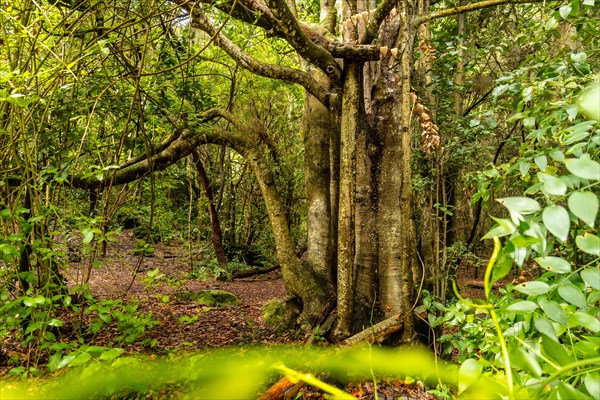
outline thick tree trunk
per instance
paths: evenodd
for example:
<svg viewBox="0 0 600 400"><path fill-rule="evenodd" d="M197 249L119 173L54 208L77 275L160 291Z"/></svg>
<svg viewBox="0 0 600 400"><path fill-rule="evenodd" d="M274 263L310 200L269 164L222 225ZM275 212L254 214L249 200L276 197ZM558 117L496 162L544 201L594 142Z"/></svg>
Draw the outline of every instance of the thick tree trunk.
<svg viewBox="0 0 600 400"><path fill-rule="evenodd" d="M362 69L359 62L345 64L345 72L342 101L341 134L339 204L338 219L337 278L337 309L338 319L334 336L339 337L346 337L350 335L353 318L353 301L355 277L354 272L355 246L355 187L356 149L356 135L360 128L360 116L363 112L361 107L362 97Z"/></svg>
<svg viewBox="0 0 600 400"><path fill-rule="evenodd" d="M304 134L305 166L305 176L307 199L307 254L306 261L313 267L314 271L329 282L333 282L332 269L333 256L332 251L331 229L332 225L331 217L330 168L330 149L329 145L331 133L338 129L328 109L321 104L317 99L307 93L305 101ZM313 71L312 76L322 84L327 85L327 78L322 72Z"/></svg>
<svg viewBox="0 0 600 400"><path fill-rule="evenodd" d="M285 209L275 185L275 181L266 158L258 148L248 145L240 151L248 162L258 181L266 206L275 240L277 258L281 266L281 271L288 295L292 301L296 301L300 311L297 321L301 330L306 332L311 330L318 319L333 289L327 281L320 278L308 263L302 263L296 254L285 216Z"/></svg>

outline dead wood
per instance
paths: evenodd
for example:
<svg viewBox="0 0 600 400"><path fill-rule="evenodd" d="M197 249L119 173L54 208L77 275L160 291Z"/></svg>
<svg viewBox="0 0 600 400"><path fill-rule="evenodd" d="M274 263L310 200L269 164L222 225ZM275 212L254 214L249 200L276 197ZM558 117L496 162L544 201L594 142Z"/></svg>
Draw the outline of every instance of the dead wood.
<svg viewBox="0 0 600 400"><path fill-rule="evenodd" d="M300 390L305 385L303 382L293 383L286 377L284 377L279 380L258 398L258 400L280 400L293 399Z"/></svg>
<svg viewBox="0 0 600 400"><path fill-rule="evenodd" d="M244 278L251 277L256 275L265 274L280 268L280 266L278 265L268 267L264 268L258 268L250 270L235 270L231 272L232 276L235 278Z"/></svg>
<svg viewBox="0 0 600 400"><path fill-rule="evenodd" d="M380 341L389 335L402 329L405 316L403 313L399 315L395 315L384 320L340 342L337 346L344 347L365 341Z"/></svg>

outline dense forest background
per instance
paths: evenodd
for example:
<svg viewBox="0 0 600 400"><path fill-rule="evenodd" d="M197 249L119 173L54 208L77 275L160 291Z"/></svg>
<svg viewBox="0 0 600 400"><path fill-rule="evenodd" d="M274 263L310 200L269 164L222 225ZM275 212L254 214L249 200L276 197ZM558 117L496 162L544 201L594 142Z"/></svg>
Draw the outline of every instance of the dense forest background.
<svg viewBox="0 0 600 400"><path fill-rule="evenodd" d="M116 395L127 387L143 397L179 391L212 397L238 375L241 363L213 370L202 365L209 356L184 357L182 348L161 348L175 365L145 364L139 351L157 354L158 342L146 335L160 322L127 292L142 281L146 295L165 305L191 300L181 280L166 271L176 264L186 281L231 282L247 276L269 275L281 282L285 296L264 304L262 320L274 319L272 330L278 334L266 340L330 344L342 348L367 342L370 355L379 346L416 345L430 347L428 354L402 353L412 364L400 362L394 352L365 357L360 349L345 354L366 369L354 373L376 382L369 395L377 396L377 381L382 375L402 378L407 385L425 382L429 397L600 398L600 240L597 229L600 178L600 9L594 1L290 0L174 1L0 0L0 363L6 396L62 396L64 387L45 380L72 369L84 382L103 368L116 371L105 385L74 392L83 397ZM255 372L259 375L217 397L252 397L271 379L275 360L286 362L274 368L293 382L301 380L337 397L351 396L326 383L328 377L337 385L347 384L335 374L349 365L340 359L306 349L304 356L274 350ZM103 296L94 271L119 270L119 278L109 285L126 284L122 295ZM41 377L34 392L24 392L15 382ZM330 374L306 377L296 370L325 371ZM198 317L177 320L192 329ZM141 382L127 370L146 371ZM178 262L170 262L167 248L177 253ZM144 267L160 251L160 262ZM306 359L330 360L306 366Z"/></svg>

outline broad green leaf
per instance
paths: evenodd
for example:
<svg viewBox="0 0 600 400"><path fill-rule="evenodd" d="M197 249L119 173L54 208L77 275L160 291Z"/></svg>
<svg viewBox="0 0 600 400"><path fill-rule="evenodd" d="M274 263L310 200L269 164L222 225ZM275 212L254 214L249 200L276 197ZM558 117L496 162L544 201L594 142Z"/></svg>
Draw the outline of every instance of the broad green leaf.
<svg viewBox="0 0 600 400"><path fill-rule="evenodd" d="M57 364L56 369L60 369L68 365L69 365L70 362L77 357L80 353L74 352L71 353L67 355Z"/></svg>
<svg viewBox="0 0 600 400"><path fill-rule="evenodd" d="M575 175L582 178L590 180L600 180L600 163L597 162L588 158L582 158L573 158L565 160L565 164L568 170Z"/></svg>
<svg viewBox="0 0 600 400"><path fill-rule="evenodd" d="M82 229L82 232L84 236L83 240L83 244L88 244L93 240L94 236L94 232L90 229Z"/></svg>
<svg viewBox="0 0 600 400"><path fill-rule="evenodd" d="M562 6L559 8L559 12L560 16L564 19L568 19L567 18L571 12L572 8L570 5L564 5L566 6Z"/></svg>
<svg viewBox="0 0 600 400"><path fill-rule="evenodd" d="M513 263L512 258L507 255L503 250L498 257L497 261L494 265L492 272L492 284L505 277L510 271L512 267Z"/></svg>
<svg viewBox="0 0 600 400"><path fill-rule="evenodd" d="M67 364L70 366L77 366L82 365L86 363L90 360L92 356L90 353L84 352L85 353L81 353L78 355Z"/></svg>
<svg viewBox="0 0 600 400"><path fill-rule="evenodd" d="M531 373L535 377L539 377L542 375L543 371L535 355L532 354L527 350L519 345L513 347L510 354L511 365L512 364Z"/></svg>
<svg viewBox="0 0 600 400"><path fill-rule="evenodd" d="M562 344L554 340L546 335L542 333L542 347L545 354L555 361L560 365L566 365L574 361L572 356L570 355Z"/></svg>
<svg viewBox="0 0 600 400"><path fill-rule="evenodd" d="M590 372L585 375L584 382L585 387L588 392L592 398L600 399L600 372Z"/></svg>
<svg viewBox="0 0 600 400"><path fill-rule="evenodd" d="M586 308L587 306L586 300L582 290L578 287L571 283L564 282L558 286L558 292L561 297L566 301L581 308Z"/></svg>
<svg viewBox="0 0 600 400"><path fill-rule="evenodd" d="M61 360L62 356L62 351L58 351L58 352L50 356L48 360L48 370L51 372L56 371Z"/></svg>
<svg viewBox="0 0 600 400"><path fill-rule="evenodd" d="M550 156L555 160L564 164L565 156L561 150L560 150L557 149L550 152Z"/></svg>
<svg viewBox="0 0 600 400"><path fill-rule="evenodd" d="M459 394L463 392L476 382L481 375L483 367L479 362L473 359L468 359L459 367L458 386L458 392Z"/></svg>
<svg viewBox="0 0 600 400"><path fill-rule="evenodd" d="M523 119L523 125L525 128L532 129L535 127L536 119L535 117L527 117Z"/></svg>
<svg viewBox="0 0 600 400"><path fill-rule="evenodd" d="M510 253L512 258L519 267L522 267L527 257L528 253L528 249L519 247L515 247L513 251Z"/></svg>
<svg viewBox="0 0 600 400"><path fill-rule="evenodd" d="M481 240L490 239L496 237L501 237L509 235L516 231L517 226L507 219L493 218L498 224L498 226L494 227L483 236Z"/></svg>
<svg viewBox="0 0 600 400"><path fill-rule="evenodd" d="M583 91L579 98L579 105L583 114L588 118L592 120L600 121L600 80ZM583 5L592 5L593 7L594 0L584 0ZM590 3L592 4L585 4Z"/></svg>
<svg viewBox="0 0 600 400"><path fill-rule="evenodd" d="M559 239L564 242L567 240L569 232L570 226L570 220L568 212L561 206L554 205L546 207L542 213L542 219L544 224L549 231Z"/></svg>
<svg viewBox="0 0 600 400"><path fill-rule="evenodd" d="M598 197L591 192L585 191L578 191L573 193L569 196L568 203L569 210L575 215L591 227L594 227L599 206Z"/></svg>
<svg viewBox="0 0 600 400"><path fill-rule="evenodd" d="M542 297L538 301L539 304L546 316L547 316L554 321L562 325L565 325L569 322L567 316L560 305L555 301L546 299Z"/></svg>
<svg viewBox="0 0 600 400"><path fill-rule="evenodd" d="M566 260L559 257L549 256L545 257L539 257L534 259L539 265L545 269L556 273L563 274L571 272L571 264Z"/></svg>
<svg viewBox="0 0 600 400"><path fill-rule="evenodd" d="M600 321L593 316L587 313L579 311L577 311L569 315L568 320L569 327L573 328L574 327L581 326L585 328L594 333L598 333L600 330Z"/></svg>
<svg viewBox="0 0 600 400"><path fill-rule="evenodd" d="M46 299L41 294L33 298L31 297L27 297L23 299L23 304L28 307L35 307L39 305L43 305L44 304Z"/></svg>
<svg viewBox="0 0 600 400"><path fill-rule="evenodd" d="M122 348L113 348L101 354L99 358L102 360L106 360L109 361L114 359L120 356L124 351Z"/></svg>
<svg viewBox="0 0 600 400"><path fill-rule="evenodd" d="M567 190L566 184L558 177L541 172L538 172L537 176L539 180L543 183L543 189L548 193L552 195L561 196L565 194Z"/></svg>
<svg viewBox="0 0 600 400"><path fill-rule="evenodd" d="M529 162L521 161L519 164L519 170L521 174L522 177L524 177L527 175L530 168L531 163Z"/></svg>
<svg viewBox="0 0 600 400"><path fill-rule="evenodd" d="M516 290L527 295L538 295L546 293L550 290L550 286L547 283L539 281L530 281L515 285L514 288Z"/></svg>
<svg viewBox="0 0 600 400"><path fill-rule="evenodd" d="M53 318L48 323L49 326L58 327L59 327L63 326L63 322L59 319Z"/></svg>
<svg viewBox="0 0 600 400"><path fill-rule="evenodd" d="M541 171L545 171L547 167L547 158L545 155L535 156L534 161L535 163Z"/></svg>
<svg viewBox="0 0 600 400"><path fill-rule="evenodd" d="M510 241L515 247L520 248L525 248L530 247L535 244L541 241L541 239L540 238L523 235L517 234L517 235L511 238Z"/></svg>
<svg viewBox="0 0 600 400"><path fill-rule="evenodd" d="M594 7L595 3L595 0L583 0L582 4L588 6ZM596 118L599 119L600 121L600 118Z"/></svg>
<svg viewBox="0 0 600 400"><path fill-rule="evenodd" d="M558 338L555 331L554 327L550 321L545 316L534 315L534 325L538 332L542 333L553 340L558 341Z"/></svg>
<svg viewBox="0 0 600 400"><path fill-rule="evenodd" d="M600 238L597 236L587 232L582 236L576 236L576 243L578 248L585 252L596 256L600 256Z"/></svg>
<svg viewBox="0 0 600 400"><path fill-rule="evenodd" d="M507 337L524 337L525 333L530 330L530 325L528 322L524 321L518 321L512 325L507 329L503 332L503 335Z"/></svg>
<svg viewBox="0 0 600 400"><path fill-rule="evenodd" d="M580 272L581 277L586 284L597 290L600 290L600 268L596 267L590 267L585 269Z"/></svg>
<svg viewBox="0 0 600 400"><path fill-rule="evenodd" d="M572 385L566 382L559 382L558 387L558 393L561 399L578 400L591 400L587 395L573 387Z"/></svg>
<svg viewBox="0 0 600 400"><path fill-rule="evenodd" d="M535 311L538 307L538 305L534 302L526 300L522 300L515 302L510 305L506 308L507 311L517 313L519 314L524 313L529 313Z"/></svg>
<svg viewBox="0 0 600 400"><path fill-rule="evenodd" d="M500 198L496 200L506 207L510 211L514 211L523 214L530 214L536 211L540 210L540 205L536 200L526 197L510 197L506 198Z"/></svg>

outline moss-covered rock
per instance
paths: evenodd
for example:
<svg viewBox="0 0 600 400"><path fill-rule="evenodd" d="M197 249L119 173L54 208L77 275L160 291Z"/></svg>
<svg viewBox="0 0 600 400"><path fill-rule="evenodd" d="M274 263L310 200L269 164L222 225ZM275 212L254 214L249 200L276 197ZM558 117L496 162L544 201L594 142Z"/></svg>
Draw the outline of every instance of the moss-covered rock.
<svg viewBox="0 0 600 400"><path fill-rule="evenodd" d="M272 299L263 304L262 311L262 315L264 320L267 325L276 327L280 325L283 321L285 314L285 304L281 301L277 299Z"/></svg>
<svg viewBox="0 0 600 400"><path fill-rule="evenodd" d="M222 290L202 290L195 292L188 292L178 293L176 296L180 299L186 301L195 301L208 306L218 307L221 306L238 306L242 304L235 295L229 292Z"/></svg>

